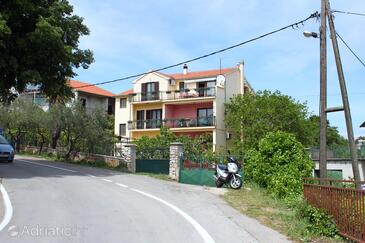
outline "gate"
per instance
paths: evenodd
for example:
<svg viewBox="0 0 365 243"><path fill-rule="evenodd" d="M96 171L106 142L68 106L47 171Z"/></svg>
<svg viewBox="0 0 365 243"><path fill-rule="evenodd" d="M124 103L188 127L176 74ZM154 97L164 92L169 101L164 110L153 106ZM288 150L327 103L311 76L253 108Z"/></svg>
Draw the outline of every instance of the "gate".
<svg viewBox="0 0 365 243"><path fill-rule="evenodd" d="M215 186L214 176L216 163L208 159L203 156L188 156L181 153L180 158L179 183L198 185Z"/></svg>
<svg viewBox="0 0 365 243"><path fill-rule="evenodd" d="M169 148L164 148L142 149L138 149L138 147L137 146L136 161L136 172L141 172L159 174L169 174Z"/></svg>

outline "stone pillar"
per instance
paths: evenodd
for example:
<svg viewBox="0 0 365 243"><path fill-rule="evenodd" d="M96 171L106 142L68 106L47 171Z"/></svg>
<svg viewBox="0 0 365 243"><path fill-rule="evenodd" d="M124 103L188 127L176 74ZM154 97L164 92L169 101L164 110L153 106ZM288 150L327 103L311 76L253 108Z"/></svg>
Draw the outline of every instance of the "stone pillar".
<svg viewBox="0 0 365 243"><path fill-rule="evenodd" d="M184 150L183 145L182 143L176 143L171 143L170 146L170 154L169 173L169 177L174 180L178 181L179 179L180 161L180 155L182 155Z"/></svg>
<svg viewBox="0 0 365 243"><path fill-rule="evenodd" d="M127 164L127 168L129 172L134 173L136 172L136 145L134 144L128 144L124 145L125 160Z"/></svg>

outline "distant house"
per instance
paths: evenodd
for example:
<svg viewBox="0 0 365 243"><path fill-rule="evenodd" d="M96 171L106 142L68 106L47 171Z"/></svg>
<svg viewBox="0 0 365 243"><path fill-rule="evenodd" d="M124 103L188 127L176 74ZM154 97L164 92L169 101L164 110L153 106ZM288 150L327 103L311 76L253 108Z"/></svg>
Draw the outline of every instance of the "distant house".
<svg viewBox="0 0 365 243"><path fill-rule="evenodd" d="M74 80L69 80L69 84L72 89L74 93L74 100L80 101L83 106L87 109L91 109L102 108L109 114L114 114L115 108L115 97L114 99L115 94L96 86L86 86L91 84Z"/></svg>
<svg viewBox="0 0 365 243"><path fill-rule="evenodd" d="M100 108L104 110L109 114L114 114L115 108L115 94L96 86L87 86L89 83L74 80L70 80L68 83L72 90L74 94L73 102L76 100L81 102L81 103L87 110L91 110L95 109ZM41 93L41 92L38 88L33 86L29 86L24 93L19 95L30 100L35 104L41 107L45 110L49 109L49 104L47 99L45 95Z"/></svg>

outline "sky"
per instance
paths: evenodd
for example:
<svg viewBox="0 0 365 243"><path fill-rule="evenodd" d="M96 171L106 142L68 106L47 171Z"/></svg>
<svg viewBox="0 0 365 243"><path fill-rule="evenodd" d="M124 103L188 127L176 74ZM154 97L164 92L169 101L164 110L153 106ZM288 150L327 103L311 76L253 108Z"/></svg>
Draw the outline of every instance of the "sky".
<svg viewBox="0 0 365 243"><path fill-rule="evenodd" d="M79 69L75 71L78 75L74 79L90 83L98 83L148 71L176 63L238 43L306 18L315 11L320 11L320 0L198 0L156 0L152 1L144 0L127 1L123 0L69 0L74 7L74 13L84 18L84 23L90 28L90 35L80 38L80 47L84 49L92 49L95 61L87 70ZM297 29L290 29L220 54L188 64L190 71L217 69L221 62L222 67L233 67L240 61L245 60L245 75L254 90L277 90L301 102L306 102L311 113L318 114L319 100L319 39L305 38L302 33L306 30L318 32L320 23L313 18ZM365 121L365 68L352 55L341 42L339 42L342 61L349 97L355 136L365 136L365 128L359 128L360 124ZM365 17L335 13L336 30L358 55L365 61L364 29ZM342 105L338 80L330 39L328 39L328 107L338 106ZM333 10L365 13L365 0L331 0L331 6ZM345 120L343 112L328 114L331 125L338 127L341 135L347 137ZM131 79L110 84L99 86L116 94L133 87ZM182 66L164 72L169 73L182 72Z"/></svg>

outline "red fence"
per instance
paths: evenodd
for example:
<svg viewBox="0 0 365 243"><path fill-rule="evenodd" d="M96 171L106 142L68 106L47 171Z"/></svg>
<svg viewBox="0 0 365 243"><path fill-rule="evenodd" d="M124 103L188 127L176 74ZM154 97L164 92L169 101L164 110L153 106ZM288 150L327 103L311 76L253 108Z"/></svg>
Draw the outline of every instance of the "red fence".
<svg viewBox="0 0 365 243"><path fill-rule="evenodd" d="M365 190L355 189L355 182L346 180L315 179L304 179L304 195L308 203L318 208L325 210L328 214L332 215L341 235L357 242L365 243ZM365 181L361 181L356 183L365 184Z"/></svg>

